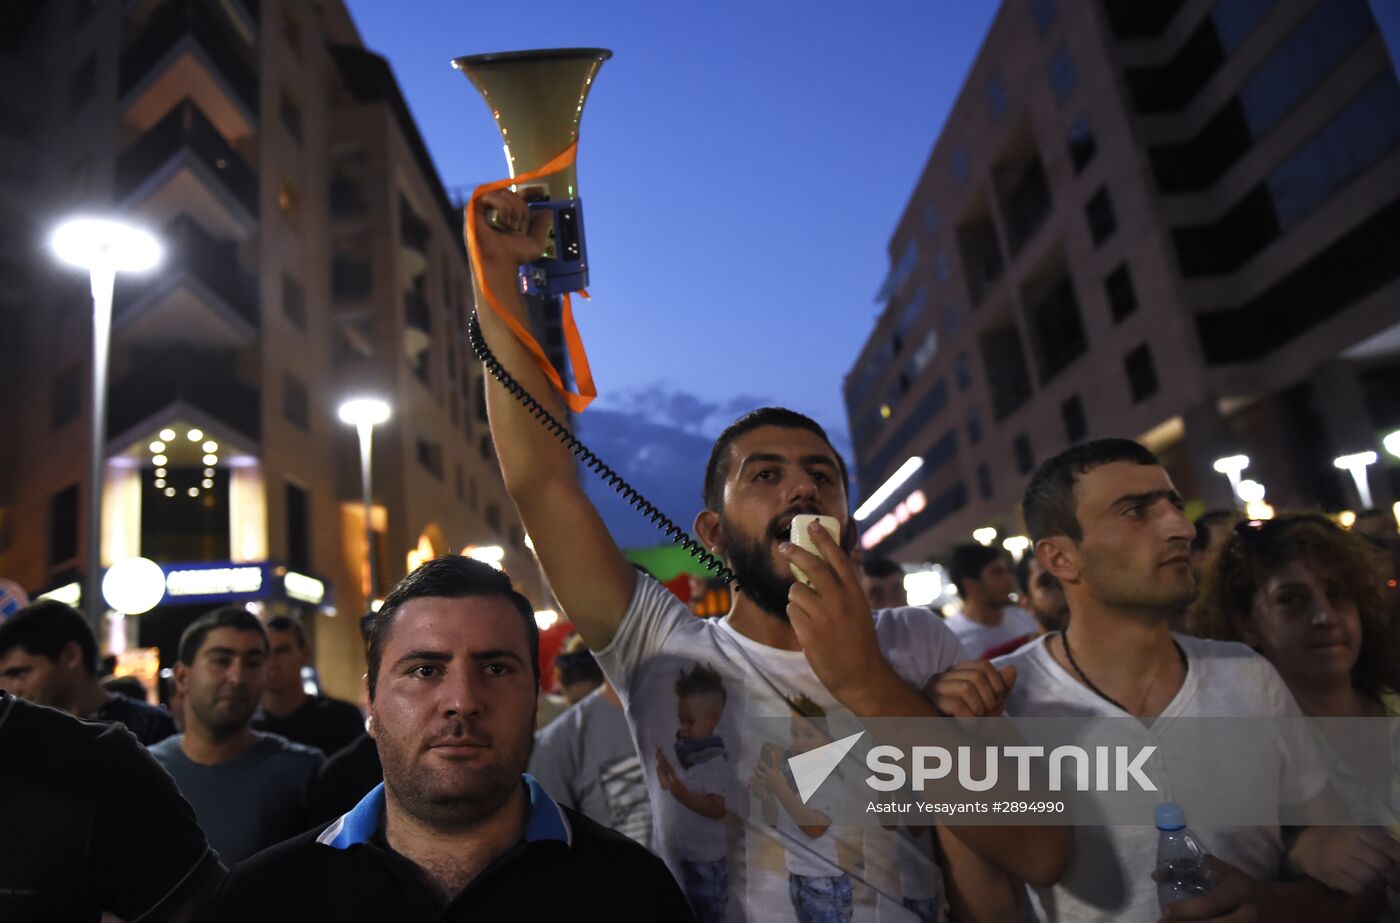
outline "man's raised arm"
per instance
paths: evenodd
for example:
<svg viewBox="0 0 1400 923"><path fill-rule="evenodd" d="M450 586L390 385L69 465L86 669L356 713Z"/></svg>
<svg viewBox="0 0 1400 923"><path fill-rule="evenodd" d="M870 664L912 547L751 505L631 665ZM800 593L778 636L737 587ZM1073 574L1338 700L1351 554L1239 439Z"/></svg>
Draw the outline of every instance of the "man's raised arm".
<svg viewBox="0 0 1400 923"><path fill-rule="evenodd" d="M610 642L630 602L637 578L577 480L574 456L522 404L488 373L485 385L490 428L506 485L561 607L591 649L598 650ZM551 384L505 322L488 306L481 290L484 280L499 304L528 329L529 319L519 291L518 266L539 257L544 248L550 220L548 213L536 214L532 223L527 204L517 195L504 190L484 195L478 204L476 230L481 259L473 268L476 302L483 336L499 362L539 403L562 421L563 413ZM516 234L495 230L484 220L489 207L497 209L499 224L516 229Z"/></svg>

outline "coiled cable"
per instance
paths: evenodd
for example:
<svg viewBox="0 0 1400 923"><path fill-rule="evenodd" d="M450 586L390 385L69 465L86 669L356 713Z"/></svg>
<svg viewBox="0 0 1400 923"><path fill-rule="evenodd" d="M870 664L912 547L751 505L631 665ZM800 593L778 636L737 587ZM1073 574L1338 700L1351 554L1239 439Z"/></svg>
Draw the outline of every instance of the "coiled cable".
<svg viewBox="0 0 1400 923"><path fill-rule="evenodd" d="M577 438L570 429L555 417L506 370L490 350L480 329L477 312L473 309L468 329L469 342L476 357L493 377L542 425L588 469L598 476L621 496L627 504L636 510L724 583L734 581L733 573L718 559L663 513Z"/></svg>

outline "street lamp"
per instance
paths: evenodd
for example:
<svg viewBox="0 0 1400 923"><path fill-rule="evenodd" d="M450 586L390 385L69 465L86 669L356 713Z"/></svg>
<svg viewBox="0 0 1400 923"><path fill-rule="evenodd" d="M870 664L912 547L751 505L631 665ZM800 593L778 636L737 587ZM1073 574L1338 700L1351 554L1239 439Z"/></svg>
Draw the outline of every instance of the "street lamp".
<svg viewBox="0 0 1400 923"><path fill-rule="evenodd" d="M378 584L377 565L374 553L372 518L371 470L372 434L374 426L384 423L390 418L390 405L384 400L372 397L359 397L347 400L339 406L338 413L340 421L357 427L360 449L363 512L369 581L368 598L373 599L377 596Z"/></svg>
<svg viewBox="0 0 1400 923"><path fill-rule="evenodd" d="M1241 454L1220 458L1215 461L1213 467L1216 472L1227 476L1230 482L1233 496L1237 501L1245 499L1240 495L1241 479L1241 472L1251 464L1249 457Z"/></svg>
<svg viewBox="0 0 1400 923"><path fill-rule="evenodd" d="M1361 502L1361 509L1370 509L1373 503L1366 472L1366 468L1378 461L1378 454L1373 451L1366 451L1338 457L1334 461L1334 465L1339 469L1348 471L1351 475Z"/></svg>
<svg viewBox="0 0 1400 923"><path fill-rule="evenodd" d="M1400 430L1396 430L1388 434L1383 438L1382 443L1387 452L1396 458L1400 458Z"/></svg>
<svg viewBox="0 0 1400 923"><path fill-rule="evenodd" d="M65 221L56 228L50 239L51 250L61 262L88 272L93 302L93 355L89 508L85 580L82 601L94 633L100 632L103 601L100 587L102 478L106 439L106 382L110 343L112 303L115 277L118 272L143 272L154 268L161 259L162 249L158 240L144 229L116 220L91 217L77 217Z"/></svg>
<svg viewBox="0 0 1400 923"><path fill-rule="evenodd" d="M997 536L997 530L993 527L985 527L974 530L972 534L975 541L984 546L990 546Z"/></svg>

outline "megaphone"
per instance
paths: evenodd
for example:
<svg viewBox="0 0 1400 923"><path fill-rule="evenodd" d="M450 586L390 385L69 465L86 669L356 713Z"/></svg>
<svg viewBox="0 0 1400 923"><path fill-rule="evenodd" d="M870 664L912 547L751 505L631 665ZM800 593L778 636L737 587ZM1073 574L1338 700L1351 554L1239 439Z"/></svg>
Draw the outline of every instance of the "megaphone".
<svg viewBox="0 0 1400 923"><path fill-rule="evenodd" d="M534 50L459 57L451 63L474 84L485 100L502 135L510 178L522 177L548 167L577 142L584 103L596 73L612 53L604 48ZM527 294L560 295L587 287L588 271L576 166L571 155L558 168L521 184L521 192L534 189L531 211L546 209L554 214L550 242L542 258L521 269Z"/></svg>

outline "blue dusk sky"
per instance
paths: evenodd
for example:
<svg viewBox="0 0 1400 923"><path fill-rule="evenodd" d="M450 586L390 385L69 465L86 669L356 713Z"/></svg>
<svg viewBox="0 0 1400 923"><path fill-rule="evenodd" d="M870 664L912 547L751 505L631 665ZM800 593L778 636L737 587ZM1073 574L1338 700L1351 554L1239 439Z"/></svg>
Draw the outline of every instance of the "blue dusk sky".
<svg viewBox="0 0 1400 923"><path fill-rule="evenodd" d="M591 264L591 301L575 305L601 395L579 422L580 434L600 438L600 451L625 447L628 420L697 437L700 449L737 413L770 402L812 414L849 451L841 384L878 314L874 296L888 268L887 243L999 5L961 0L664 3L629 0L518 3L495 0L348 0L365 45L389 60L445 185L465 189L507 174L499 134L479 94L448 62L460 55L547 47L604 47L614 52L595 82L583 116L578 170ZM698 499L698 475L686 464L679 508L662 506L688 524ZM657 456L656 447L632 446L643 458L619 459L619 468Z"/></svg>

